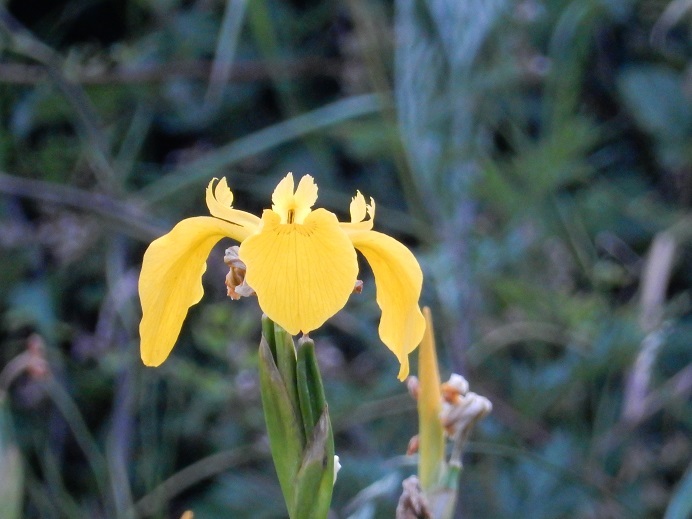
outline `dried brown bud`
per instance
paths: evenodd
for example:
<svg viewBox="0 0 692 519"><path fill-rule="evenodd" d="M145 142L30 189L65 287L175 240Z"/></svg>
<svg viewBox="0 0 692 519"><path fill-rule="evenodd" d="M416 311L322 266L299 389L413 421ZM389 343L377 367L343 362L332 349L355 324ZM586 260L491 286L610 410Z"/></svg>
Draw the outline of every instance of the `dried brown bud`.
<svg viewBox="0 0 692 519"><path fill-rule="evenodd" d="M420 389L420 384L419 379L415 376L409 376L406 381L406 385L410 395L417 401L419 397Z"/></svg>
<svg viewBox="0 0 692 519"><path fill-rule="evenodd" d="M226 249L224 257L224 263L229 266L229 272L226 276L225 281L227 288L227 296L237 301L241 297L248 297L255 294L254 290L245 282L246 265L240 259L238 254L239 248L237 245Z"/></svg>
<svg viewBox="0 0 692 519"><path fill-rule="evenodd" d="M419 436L415 434L410 440L408 444L406 454L408 455L412 455L418 452L420 444Z"/></svg>
<svg viewBox="0 0 692 519"><path fill-rule="evenodd" d="M411 476L402 482L403 491L397 506L395 519L432 519L432 517L427 500L421 489L419 481L416 476Z"/></svg>
<svg viewBox="0 0 692 519"><path fill-rule="evenodd" d="M452 374L449 380L441 385L441 390L443 398L447 403L455 405L459 404L462 396L464 396L468 391L469 385L465 378L457 374Z"/></svg>
<svg viewBox="0 0 692 519"><path fill-rule="evenodd" d="M492 409L492 404L487 398L472 392L468 391L464 394L457 394L453 400L446 399L440 417L441 421L446 433L450 437L454 437L461 431L470 431L475 425L480 420L489 414Z"/></svg>
<svg viewBox="0 0 692 519"><path fill-rule="evenodd" d="M27 351L28 357L27 372L30 377L36 380L46 378L49 374L49 365L45 355L45 343L42 337L37 334L31 334L27 340Z"/></svg>

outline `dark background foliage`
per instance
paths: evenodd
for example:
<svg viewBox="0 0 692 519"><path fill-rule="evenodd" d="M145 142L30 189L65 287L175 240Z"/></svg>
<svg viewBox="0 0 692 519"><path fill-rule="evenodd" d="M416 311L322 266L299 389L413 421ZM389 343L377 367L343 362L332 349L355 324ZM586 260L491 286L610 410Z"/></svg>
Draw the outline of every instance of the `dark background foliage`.
<svg viewBox="0 0 692 519"><path fill-rule="evenodd" d="M257 384L256 356L260 310L254 300L226 300L222 243L209 259L204 302L192 309L172 357L159 369L144 369L138 358L138 274L145 246L183 217L205 214L203 190L211 177L227 176L239 208L258 213L285 172L314 175L320 188L319 204L344 216L356 188L377 201L376 227L408 243L420 260L426 276L422 303L433 308L444 378L454 371L466 375L473 390L493 400L494 412L474 433L461 479L458 518L686 518L692 512L691 433L692 244L692 70L690 66L690 4L682 0L523 0L344 0L340 2L259 0L12 0L0 7L0 359L3 414L0 423L0 510L2 518L176 517L189 508L199 517L284 517L281 495L268 454ZM396 379L397 363L379 342L373 276L363 263L364 292L315 334L342 463L333 503L334 518L392 517L403 477L415 472L415 460L402 455L417 426L414 405ZM10 380L16 358L27 359L34 368Z"/></svg>

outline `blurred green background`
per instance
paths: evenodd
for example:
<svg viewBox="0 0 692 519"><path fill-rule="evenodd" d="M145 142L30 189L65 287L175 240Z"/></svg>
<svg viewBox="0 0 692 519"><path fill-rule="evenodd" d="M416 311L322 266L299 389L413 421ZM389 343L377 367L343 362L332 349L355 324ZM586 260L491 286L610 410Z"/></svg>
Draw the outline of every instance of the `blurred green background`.
<svg viewBox="0 0 692 519"><path fill-rule="evenodd" d="M223 242L209 258L204 301L192 309L172 357L159 369L145 369L139 360L137 279L146 245L183 217L207 214L203 191L211 177L227 176L238 208L259 213L284 173L313 174L320 188L319 204L345 217L356 188L377 201L376 228L406 242L418 257L426 275L422 303L433 308L444 379L453 371L466 375L473 390L491 399L495 409L473 434L460 484L458 518L692 518L692 212L692 5L687 0L339 0L10 0L0 6L0 371L0 505L0 518L177 518L188 508L200 518L284 518L283 500L267 449L256 368L260 312L255 300L231 301L225 297ZM342 466L334 491L333 518L393 518L402 479L415 472L415 459L403 455L417 428L414 404L396 378L397 360L379 343L373 276L363 262L364 292L315 334Z"/></svg>

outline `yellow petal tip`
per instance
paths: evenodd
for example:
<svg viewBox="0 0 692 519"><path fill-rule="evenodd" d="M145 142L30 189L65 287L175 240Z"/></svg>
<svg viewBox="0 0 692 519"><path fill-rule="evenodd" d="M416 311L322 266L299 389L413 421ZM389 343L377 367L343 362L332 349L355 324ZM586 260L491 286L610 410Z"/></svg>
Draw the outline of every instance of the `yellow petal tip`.
<svg viewBox="0 0 692 519"><path fill-rule="evenodd" d="M397 377L399 381L404 382L407 378L409 374L410 370L409 365L408 356L406 356L405 359L400 359L401 364L400 367L399 373L398 373Z"/></svg>

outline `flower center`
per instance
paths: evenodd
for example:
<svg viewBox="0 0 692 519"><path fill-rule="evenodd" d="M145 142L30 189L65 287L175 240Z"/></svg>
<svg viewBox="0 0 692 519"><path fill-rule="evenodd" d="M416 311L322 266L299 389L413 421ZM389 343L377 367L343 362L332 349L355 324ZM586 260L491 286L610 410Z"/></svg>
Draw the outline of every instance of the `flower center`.
<svg viewBox="0 0 692 519"><path fill-rule="evenodd" d="M303 224L307 216L313 211L308 207L302 207L294 200L290 200L282 207L277 207L276 204L273 208L274 212L280 216L282 224Z"/></svg>

